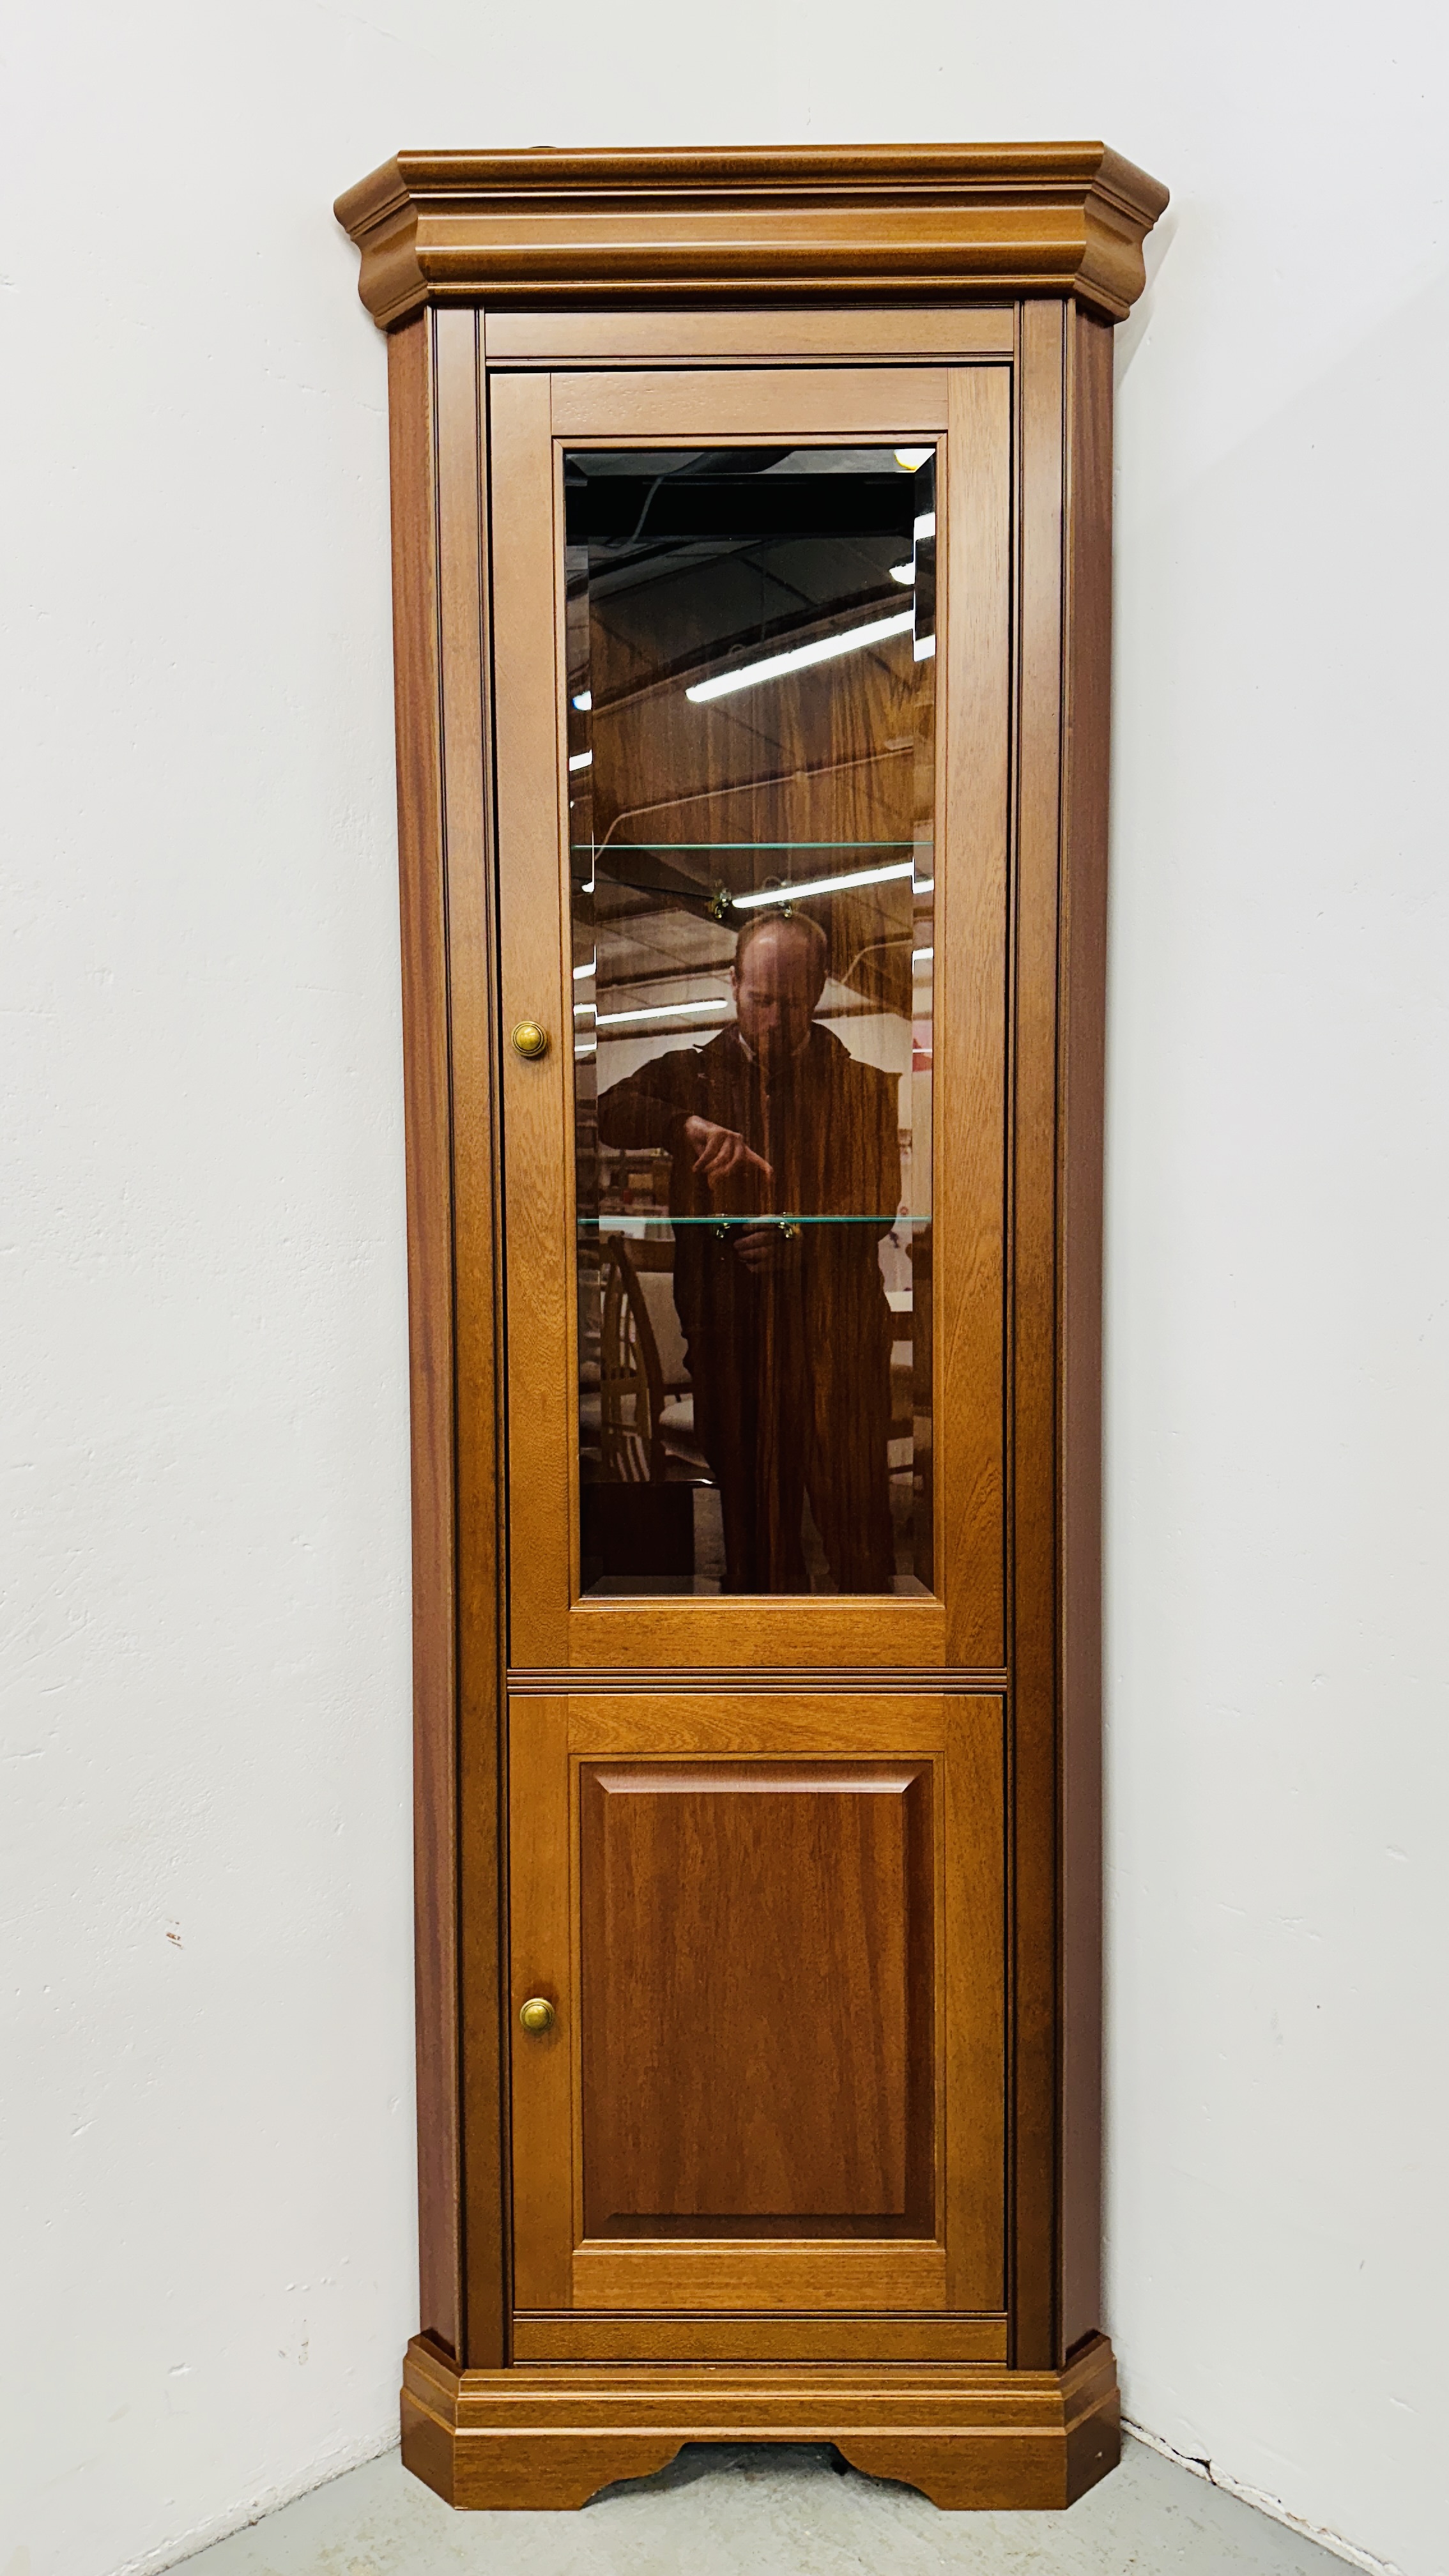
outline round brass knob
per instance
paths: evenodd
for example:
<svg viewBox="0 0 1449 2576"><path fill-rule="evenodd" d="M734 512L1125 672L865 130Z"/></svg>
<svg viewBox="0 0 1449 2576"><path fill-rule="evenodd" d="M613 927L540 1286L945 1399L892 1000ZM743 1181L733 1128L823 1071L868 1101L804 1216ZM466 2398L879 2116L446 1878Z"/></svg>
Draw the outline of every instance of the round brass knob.
<svg viewBox="0 0 1449 2576"><path fill-rule="evenodd" d="M524 1020L513 1027L511 1041L516 1052L525 1060L537 1060L546 1054L549 1043L548 1033L533 1020Z"/></svg>
<svg viewBox="0 0 1449 2576"><path fill-rule="evenodd" d="M544 1997L535 1996L528 1999L521 2006L519 2016L522 2027L532 2035L542 2035L554 2026L556 2016L553 2004Z"/></svg>

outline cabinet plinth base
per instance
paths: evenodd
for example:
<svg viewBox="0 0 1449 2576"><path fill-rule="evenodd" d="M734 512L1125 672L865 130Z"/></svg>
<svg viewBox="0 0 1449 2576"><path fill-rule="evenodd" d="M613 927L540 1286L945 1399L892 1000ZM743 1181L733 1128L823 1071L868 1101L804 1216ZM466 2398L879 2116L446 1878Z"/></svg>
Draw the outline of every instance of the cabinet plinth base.
<svg viewBox="0 0 1449 2576"><path fill-rule="evenodd" d="M1111 2344L1095 2335L1081 2345L1061 2372L1012 2371L995 2364L904 2365L720 2364L557 2365L460 2372L425 2338L409 2345L402 2395L403 2463L449 2503L462 2509L577 2509L604 2485L659 2470L688 2442L833 2442L856 2469L918 2487L943 2510L1066 2508L1117 2464L1120 2448L1118 2391Z"/></svg>

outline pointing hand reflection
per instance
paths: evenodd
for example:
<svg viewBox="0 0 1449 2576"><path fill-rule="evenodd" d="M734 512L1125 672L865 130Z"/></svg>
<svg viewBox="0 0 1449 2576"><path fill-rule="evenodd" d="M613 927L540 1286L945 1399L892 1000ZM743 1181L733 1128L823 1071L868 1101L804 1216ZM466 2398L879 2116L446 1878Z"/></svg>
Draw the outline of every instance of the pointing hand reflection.
<svg viewBox="0 0 1449 2576"><path fill-rule="evenodd" d="M746 1144L741 1135L697 1115L691 1115L684 1122L685 1133L695 1150L693 1167L714 1187L743 1165L752 1165L773 1180L773 1166Z"/></svg>

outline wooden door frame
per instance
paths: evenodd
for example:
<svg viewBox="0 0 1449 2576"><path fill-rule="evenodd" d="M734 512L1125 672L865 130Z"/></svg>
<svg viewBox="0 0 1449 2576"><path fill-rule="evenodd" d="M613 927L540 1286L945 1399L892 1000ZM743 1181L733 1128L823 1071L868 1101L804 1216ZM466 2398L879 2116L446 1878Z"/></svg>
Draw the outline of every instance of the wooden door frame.
<svg viewBox="0 0 1449 2576"><path fill-rule="evenodd" d="M1014 2369L1056 2373L1097 2322L1100 2183L1100 1210L1110 576L1111 326L1066 297L1041 295L1012 307L1011 346L990 353L1012 369L1016 503L1008 1328L1009 1472L1008 2303ZM503 1656L497 1505L501 1461L496 1084L499 1038L491 818L485 419L489 321L480 305L424 310L389 336L413 1435L418 2065L422 2328L441 2354L477 2372L509 2361L501 1856ZM760 354L779 366L792 317L772 315ZM843 1676L843 1686L890 1690L907 1676ZM981 317L966 310L959 337L980 357ZM685 337L698 357L712 317L693 313ZM901 353L886 314L874 344L881 359ZM717 354L739 364L737 328Z"/></svg>
<svg viewBox="0 0 1449 2576"><path fill-rule="evenodd" d="M530 373L501 368L489 411L490 466L516 500L492 553L499 670L495 700L499 924L504 1025L543 1013L561 1032L543 1063L502 1060L508 1304L531 1325L507 1350L513 1436L509 1452L510 1674L580 1688L586 1671L731 1672L765 1661L775 1670L965 1671L998 1683L1005 1669L1004 1310L1005 999L1010 847L1010 435L1008 370L975 359L951 368L820 366ZM555 541L562 445L860 437L897 442L914 433L945 441L939 600L947 636L936 746L936 995L933 1130L960 1140L950 1159L937 1152L933 1192L935 1343L932 1382L938 1560L933 1594L921 1599L581 1600L573 1594L557 1493L577 1477L571 1214L554 1223L555 1173L572 1174L567 924L561 671L562 599Z"/></svg>

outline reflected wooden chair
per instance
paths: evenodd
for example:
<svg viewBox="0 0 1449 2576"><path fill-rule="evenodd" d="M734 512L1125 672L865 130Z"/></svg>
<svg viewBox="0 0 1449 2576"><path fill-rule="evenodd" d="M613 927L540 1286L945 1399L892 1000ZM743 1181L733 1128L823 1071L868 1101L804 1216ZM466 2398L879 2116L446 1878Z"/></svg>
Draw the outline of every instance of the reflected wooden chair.
<svg viewBox="0 0 1449 2576"><path fill-rule="evenodd" d="M693 1404L682 1333L672 1297L673 1245L634 1241L615 1235L603 1238L599 1375L599 1447L603 1481L628 1484L709 1481L708 1465L693 1443Z"/></svg>

